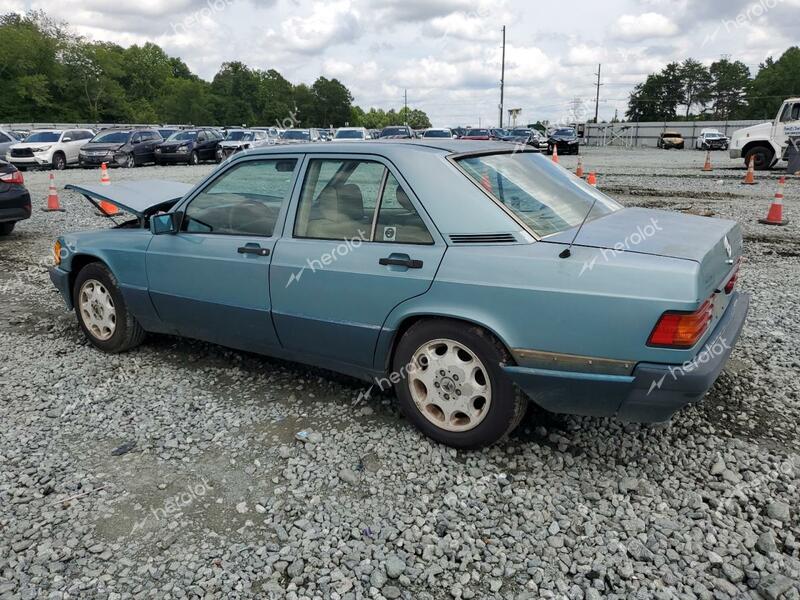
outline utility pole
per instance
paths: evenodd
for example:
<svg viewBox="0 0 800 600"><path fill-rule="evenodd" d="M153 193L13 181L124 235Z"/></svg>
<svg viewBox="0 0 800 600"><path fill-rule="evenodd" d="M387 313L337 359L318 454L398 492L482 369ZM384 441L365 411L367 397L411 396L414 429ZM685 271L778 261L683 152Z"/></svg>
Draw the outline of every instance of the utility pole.
<svg viewBox="0 0 800 600"><path fill-rule="evenodd" d="M404 92L404 124L408 126L408 110L407 93L407 89L405 89Z"/></svg>
<svg viewBox="0 0 800 600"><path fill-rule="evenodd" d="M599 100L599 96L601 83L600 84L601 70L601 64L598 64L598 71L596 74L597 78L596 89L596 95L595 112L594 123L597 124L598 122Z"/></svg>
<svg viewBox="0 0 800 600"><path fill-rule="evenodd" d="M505 62L506 40L506 27L503 25L502 32L502 54L501 69L500 92L499 117L499 128L503 128L504 99L504 84Z"/></svg>

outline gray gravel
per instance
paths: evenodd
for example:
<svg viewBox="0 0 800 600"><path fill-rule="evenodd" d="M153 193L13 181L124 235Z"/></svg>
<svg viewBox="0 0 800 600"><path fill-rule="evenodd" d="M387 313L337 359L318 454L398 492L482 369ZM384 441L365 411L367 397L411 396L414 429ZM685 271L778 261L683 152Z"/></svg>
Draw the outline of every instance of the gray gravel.
<svg viewBox="0 0 800 600"><path fill-rule="evenodd" d="M682 411L667 428L623 425L612 420L554 416L534 409L511 439L482 452L460 452L429 442L398 415L392 396L376 396L355 407L362 384L328 373L197 342L156 335L130 354L108 357L90 349L52 288L45 272L53 239L59 232L108 226L84 201L64 192L65 213L36 213L0 246L0 509L0 598L344 598L466 599L733 598L800 599L800 424L798 234L800 183L795 177L785 186L789 227L770 228L754 222L766 213L778 174L761 175L757 186L740 186L743 169L716 152L714 173L701 173L703 153L589 148L583 165L600 173L600 185L627 204L716 214L743 222L747 255L739 285L754 294L751 316L727 370L701 405ZM213 166L112 170L112 179L147 177L195 182ZM45 204L48 173L25 174L37 204ZM96 180L97 172L72 170L58 174L59 184ZM575 157L561 157L563 165L574 169Z"/></svg>

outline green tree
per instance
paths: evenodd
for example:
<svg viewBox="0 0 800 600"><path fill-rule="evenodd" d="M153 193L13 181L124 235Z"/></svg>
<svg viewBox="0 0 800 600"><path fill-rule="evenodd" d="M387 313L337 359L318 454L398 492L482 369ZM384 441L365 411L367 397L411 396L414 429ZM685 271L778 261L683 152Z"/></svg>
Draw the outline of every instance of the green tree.
<svg viewBox="0 0 800 600"><path fill-rule="evenodd" d="M338 127L344 126L350 119L353 99L349 90L336 79L329 80L324 77L319 77L314 83L311 88L315 103L316 125L323 127L329 126Z"/></svg>
<svg viewBox="0 0 800 600"><path fill-rule="evenodd" d="M749 118L760 119L770 119L774 118L784 99L793 96L800 96L800 49L796 46L790 48L776 61L769 57L764 63L759 66L759 70L750 87L750 92L747 102L747 114Z"/></svg>
<svg viewBox="0 0 800 600"><path fill-rule="evenodd" d="M712 78L708 68L698 61L688 57L680 66L679 71L679 75L682 86L682 101L686 106L685 118L689 117L692 107L696 105L700 106L702 110L709 101L711 97L711 92Z"/></svg>
<svg viewBox="0 0 800 600"><path fill-rule="evenodd" d="M750 73L748 67L740 61L731 62L727 59L722 59L713 63L709 69L712 80L710 95L714 119L735 119L745 117L747 106L746 98L750 85Z"/></svg>

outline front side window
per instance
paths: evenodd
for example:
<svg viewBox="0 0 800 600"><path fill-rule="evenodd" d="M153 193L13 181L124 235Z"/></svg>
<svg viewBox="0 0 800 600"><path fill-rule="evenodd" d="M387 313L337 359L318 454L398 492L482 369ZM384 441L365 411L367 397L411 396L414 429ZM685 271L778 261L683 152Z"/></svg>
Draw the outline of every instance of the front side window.
<svg viewBox="0 0 800 600"><path fill-rule="evenodd" d="M800 103L794 103L796 104L787 105L785 109L781 118L781 122L785 122L796 121L800 120Z"/></svg>
<svg viewBox="0 0 800 600"><path fill-rule="evenodd" d="M202 191L188 205L181 229L187 232L272 237L281 207L290 195L297 160L292 158L246 162L227 171Z"/></svg>
<svg viewBox="0 0 800 600"><path fill-rule="evenodd" d="M316 159L310 161L301 195L294 232L295 237L322 239L347 240L358 239L369 240L375 208L379 199L386 168L382 164L372 161L341 159Z"/></svg>
<svg viewBox="0 0 800 600"><path fill-rule="evenodd" d="M540 155L532 153L504 153L461 158L458 162L468 175L488 193L507 208L540 237L560 232L580 224L596 199L595 205L586 221L620 210L622 206L610 198Z"/></svg>
<svg viewBox="0 0 800 600"><path fill-rule="evenodd" d="M393 175L389 173L381 201L375 233L374 241L396 243L421 244L433 244L433 240L424 223L414 207L408 195Z"/></svg>

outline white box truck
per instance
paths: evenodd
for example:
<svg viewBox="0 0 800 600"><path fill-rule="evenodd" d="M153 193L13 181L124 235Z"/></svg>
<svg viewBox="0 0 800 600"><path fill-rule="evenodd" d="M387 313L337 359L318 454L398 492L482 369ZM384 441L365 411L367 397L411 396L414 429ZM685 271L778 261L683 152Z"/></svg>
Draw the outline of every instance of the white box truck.
<svg viewBox="0 0 800 600"><path fill-rule="evenodd" d="M800 98L790 98L784 101L774 121L760 124L737 130L731 137L729 149L729 154L732 159L738 159L743 158L747 165L753 157L755 169L760 170L770 169L783 159L784 153L788 149L790 136L795 138L800 136Z"/></svg>

